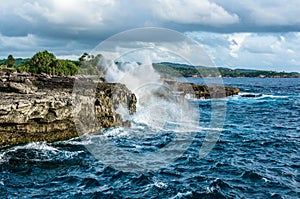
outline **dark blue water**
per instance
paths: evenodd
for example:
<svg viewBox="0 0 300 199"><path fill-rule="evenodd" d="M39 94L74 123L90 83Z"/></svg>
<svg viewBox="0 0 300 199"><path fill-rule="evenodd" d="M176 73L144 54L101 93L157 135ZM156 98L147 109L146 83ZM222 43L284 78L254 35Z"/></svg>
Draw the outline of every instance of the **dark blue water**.
<svg viewBox="0 0 300 199"><path fill-rule="evenodd" d="M227 99L225 123L220 138L208 155L203 158L199 158L199 150L205 136L203 132L196 134L192 142L183 154L164 168L146 172L133 172L123 171L112 166L107 166L86 147L97 140L96 135L87 140L78 138L68 141L49 144L43 143L34 143L0 149L0 198L300 198L300 79L224 79L224 84L240 87L244 93L260 93L264 96L257 98L242 98L238 96ZM114 145L136 154L159 150L174 139L174 132L159 132L152 138L135 139L130 137L130 133L134 130L117 128L104 132ZM198 106L201 113L200 125L206 126L210 117L211 105L211 100L198 100L191 102ZM200 79L189 79L189 81L200 83ZM112 132L123 132L122 136ZM143 128L144 133L147 133L147 128Z"/></svg>

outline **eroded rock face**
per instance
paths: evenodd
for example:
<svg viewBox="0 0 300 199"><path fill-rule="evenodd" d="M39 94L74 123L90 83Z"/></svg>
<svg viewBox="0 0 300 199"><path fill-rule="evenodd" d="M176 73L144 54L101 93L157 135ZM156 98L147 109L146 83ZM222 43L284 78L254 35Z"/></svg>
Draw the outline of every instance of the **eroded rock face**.
<svg viewBox="0 0 300 199"><path fill-rule="evenodd" d="M37 76L14 74L5 74L0 77L0 146L25 143L36 141L44 141L49 142L66 140L75 137L84 133L92 133L100 131L102 129L117 126L131 125L129 121L123 121L122 116L117 113L116 110L119 106L127 107L129 115L136 111L136 97L125 85L119 84L113 84L101 82L84 77L79 78L69 77L56 77L52 78L41 76ZM73 89L77 82L81 82L82 86L78 86L77 89Z"/></svg>
<svg viewBox="0 0 300 199"><path fill-rule="evenodd" d="M122 115L118 114L118 109L124 110L128 110L128 114L133 114L136 110L137 97L124 85L116 83L107 83L103 82L96 77L89 77L85 76L77 77L51 77L47 75L32 75L25 73L0 73L0 146L40 141L52 142L66 140L73 138L86 133L92 133L100 131L102 129L118 126L130 126L130 121L124 121ZM210 87L188 83L180 83L176 81L165 81L166 85L162 90L158 90L156 94L161 97L166 97L176 95L184 96L188 94L195 98L221 98L238 94L241 90L231 87Z"/></svg>

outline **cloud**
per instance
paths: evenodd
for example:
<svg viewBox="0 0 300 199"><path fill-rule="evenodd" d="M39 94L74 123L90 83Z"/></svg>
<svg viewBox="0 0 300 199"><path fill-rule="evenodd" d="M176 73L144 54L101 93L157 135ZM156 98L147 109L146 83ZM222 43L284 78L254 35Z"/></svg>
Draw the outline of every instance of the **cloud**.
<svg viewBox="0 0 300 199"><path fill-rule="evenodd" d="M241 4L249 8L248 9L250 14L250 18L257 24L263 26L272 26L277 25L281 26L300 25L300 18L296 16L299 14L300 1L288 1L284 0L280 1L272 1L269 0L265 1L256 1L255 3L252 1L247 1Z"/></svg>
<svg viewBox="0 0 300 199"><path fill-rule="evenodd" d="M81 43L76 41L62 40L50 40L46 38L42 38L38 36L30 34L26 36L5 36L0 34L0 57L5 58L8 54L12 54L16 57L29 57L33 56L36 52L41 51L46 49L58 55L62 56L77 55L77 57L84 52L90 52L91 46L87 44Z"/></svg>
<svg viewBox="0 0 300 199"><path fill-rule="evenodd" d="M117 59L122 59L122 61L133 61L133 60L144 63L147 62L148 64L150 59L153 62L182 62L191 64L196 65L201 65L212 66L212 62L204 52L200 45L196 42L187 37L183 34L178 32L166 29L156 28L146 28L142 29L137 29L130 31L124 32L120 34L114 36L109 39L102 42L97 47L93 49L92 54L103 54L106 58L114 60ZM166 35L169 38L165 39ZM129 56L129 60L125 60L128 58Z"/></svg>
<svg viewBox="0 0 300 199"><path fill-rule="evenodd" d="M5 57L9 54L16 54L16 56L31 56L37 51L46 49L54 52L57 56L72 57L79 56L84 52L88 52L100 42L119 32L134 28L139 28L152 26L168 28L185 33L201 43L218 65L228 65L234 67L255 67L266 66L280 69L279 65L284 66L290 70L299 70L299 60L298 55L300 43L300 19L299 14L300 1L274 0L255 1L251 0L238 1L234 0L154 0L150 1L130 0L37 0L13 0L0 4L0 57ZM166 35L162 38L171 43L173 39ZM182 48L177 50L183 53L189 48Z"/></svg>
<svg viewBox="0 0 300 199"><path fill-rule="evenodd" d="M188 32L186 35L202 44L205 50L217 66L228 66L232 68L248 68L266 70L289 71L300 71L300 58L297 52L300 52L300 33L248 33L242 33L224 34L216 33L194 32ZM209 44L214 41L217 41L223 45L215 46Z"/></svg>
<svg viewBox="0 0 300 199"><path fill-rule="evenodd" d="M248 36L251 36L251 33L235 33L228 36L228 40L230 43L230 47L229 45L230 51L230 55L235 58L238 58L238 53L243 43Z"/></svg>
<svg viewBox="0 0 300 199"><path fill-rule="evenodd" d="M300 31L300 22L299 13L300 1L274 0L255 1L251 0L235 1L237 0L211 0L221 6L229 12L236 13L240 17L240 22L236 27L232 27L232 31L238 31L257 32L255 31L264 32L279 32Z"/></svg>
<svg viewBox="0 0 300 199"><path fill-rule="evenodd" d="M86 30L95 27L103 25L103 19L106 15L108 11L114 7L114 0L98 1L99 2L94 1L76 0L78 1L68 0L43 0L37 1L32 0L25 2L18 7L15 11L16 14L30 22L30 23L38 25L42 23L46 23L59 26L59 25L63 25L65 29L69 29L75 31Z"/></svg>
<svg viewBox="0 0 300 199"><path fill-rule="evenodd" d="M272 54L274 53L273 46L276 45L277 42L282 42L278 39L284 37L282 36L277 36L273 34L271 35L265 35L261 34L260 36L254 35L251 37L249 37L243 45L243 49L251 53L264 54Z"/></svg>
<svg viewBox="0 0 300 199"><path fill-rule="evenodd" d="M190 1L180 0L175 1L173 0L157 0L155 5L153 3L153 10L160 18L164 20L182 24L198 24L216 26L231 24L239 22L239 17L235 14L228 13L224 8L218 5L207 0L201 0L203 1L195 0L188 0Z"/></svg>
<svg viewBox="0 0 300 199"><path fill-rule="evenodd" d="M272 32L274 31L279 32L300 31L300 19L298 16L298 11L299 3L294 1L290 2L284 1L273 1L267 0L262 2L246 0L245 1L221 0L171 0L159 0L147 1L133 0L129 1L119 0L50 0L15 0L13 1L8 1L0 5L0 34L7 36L25 36L28 34L38 35L44 37L82 40L82 42L90 41L93 42L105 39L111 35L128 29L149 26L164 27L174 29L181 32L188 31L199 31L222 32L230 33L235 32Z"/></svg>

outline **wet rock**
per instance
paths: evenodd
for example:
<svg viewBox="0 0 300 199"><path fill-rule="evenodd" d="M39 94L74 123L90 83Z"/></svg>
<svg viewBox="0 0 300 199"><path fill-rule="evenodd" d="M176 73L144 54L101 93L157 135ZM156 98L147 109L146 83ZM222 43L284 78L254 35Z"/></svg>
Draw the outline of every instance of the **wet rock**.
<svg viewBox="0 0 300 199"><path fill-rule="evenodd" d="M261 94L242 94L241 97L248 98L253 98L260 97L263 95Z"/></svg>

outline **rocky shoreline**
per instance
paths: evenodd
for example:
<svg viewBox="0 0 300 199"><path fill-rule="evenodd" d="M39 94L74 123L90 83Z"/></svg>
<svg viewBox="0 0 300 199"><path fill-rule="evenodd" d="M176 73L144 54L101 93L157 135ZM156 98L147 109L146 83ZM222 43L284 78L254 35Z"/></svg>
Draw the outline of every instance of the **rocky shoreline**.
<svg viewBox="0 0 300 199"><path fill-rule="evenodd" d="M120 84L106 83L99 81L95 82L91 82L89 78L81 77L77 78L71 77L50 77L46 75L39 75L19 74L15 73L13 74L1 74L0 79L0 146L4 146L32 142L43 141L50 142L66 140L79 136L82 133L90 133L99 131L102 129L118 126L130 126L130 121L123 121L122 116L115 111L119 106L126 106L130 115L136 111L136 96L124 85ZM81 83L82 88L77 88L78 92L74 94L74 87L75 81Z"/></svg>
<svg viewBox="0 0 300 199"><path fill-rule="evenodd" d="M181 83L177 81L173 80L164 80L165 86L166 84L171 91L179 93L184 96L189 95L191 99L192 98L199 99L208 99L225 98L231 96L238 95L241 89L229 86L210 86L198 84L188 83Z"/></svg>
<svg viewBox="0 0 300 199"><path fill-rule="evenodd" d="M84 76L70 77L51 77L47 75L33 75L26 73L16 73L1 71L0 76L0 146L4 146L34 142L51 142L67 140L81 135L85 133L90 133L99 132L100 130L117 126L130 126L130 121L124 121L121 115L117 113L119 107L125 108L129 114L134 114L136 110L137 97L125 85L117 83L107 83L102 79ZM164 82L173 89L169 94L173 92L179 92L184 96L188 94L196 98L220 98L238 94L240 89L231 87L210 87L187 83L170 82Z"/></svg>

